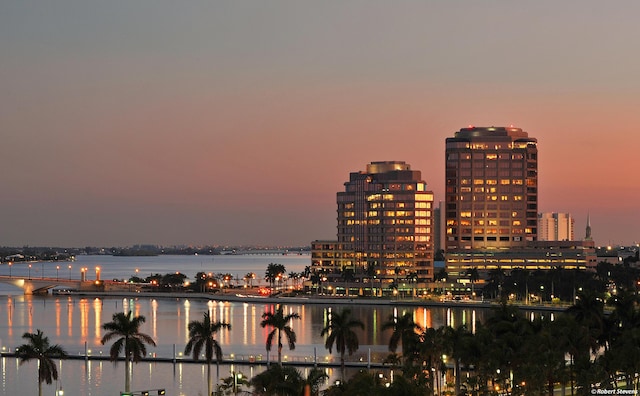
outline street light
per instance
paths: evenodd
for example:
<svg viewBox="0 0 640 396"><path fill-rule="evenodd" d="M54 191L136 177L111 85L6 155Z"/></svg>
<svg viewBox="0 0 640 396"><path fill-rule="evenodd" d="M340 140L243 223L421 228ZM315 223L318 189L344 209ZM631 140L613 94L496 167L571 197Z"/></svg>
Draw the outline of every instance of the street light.
<svg viewBox="0 0 640 396"><path fill-rule="evenodd" d="M237 394L238 394L238 381L241 381L243 376L242 373L238 373L232 372L234 379L234 393Z"/></svg>
<svg viewBox="0 0 640 396"><path fill-rule="evenodd" d="M28 267L28 278L30 281L31 277L31 270L32 264L29 264Z"/></svg>
<svg viewBox="0 0 640 396"><path fill-rule="evenodd" d="M56 279L58 282L59 278L59 271L60 267L58 264L56 267Z"/></svg>
<svg viewBox="0 0 640 396"><path fill-rule="evenodd" d="M68 265L69 275L69 280L71 280L71 272L72 266L70 265Z"/></svg>
<svg viewBox="0 0 640 396"><path fill-rule="evenodd" d="M10 278L12 277L12 262L9 262L8 265L9 266Z"/></svg>

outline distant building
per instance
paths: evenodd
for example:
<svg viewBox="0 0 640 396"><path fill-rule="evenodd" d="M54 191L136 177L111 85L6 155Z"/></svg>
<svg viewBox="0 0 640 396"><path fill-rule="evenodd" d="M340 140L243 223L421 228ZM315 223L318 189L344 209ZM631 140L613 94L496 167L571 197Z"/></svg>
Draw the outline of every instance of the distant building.
<svg viewBox="0 0 640 396"><path fill-rule="evenodd" d="M344 183L345 190L337 193L337 241L312 241L312 271L322 270L325 275L338 274L345 270L351 270L356 277L374 277L379 280L417 279L424 280L433 279L433 193L427 190L427 183L421 179L421 171L411 170L410 165L402 161L386 161L367 164L366 171L352 172L348 181Z"/></svg>
<svg viewBox="0 0 640 396"><path fill-rule="evenodd" d="M556 268L584 270L595 270L600 258L596 253L593 241L538 241L530 242L529 246L506 249L493 249L447 252L446 270L450 277L465 277L468 270L475 268L485 273L492 270L501 269L507 271L517 268L532 270L551 270Z"/></svg>
<svg viewBox="0 0 640 396"><path fill-rule="evenodd" d="M603 262L611 264L621 264L628 262L635 265L637 261L639 248L638 246L617 246L615 247L609 246L605 247L601 247L596 249L597 257L597 262L599 263Z"/></svg>
<svg viewBox="0 0 640 396"><path fill-rule="evenodd" d="M563 213L547 212L538 214L538 241L571 241L575 240L574 235L574 220L570 213Z"/></svg>
<svg viewBox="0 0 640 396"><path fill-rule="evenodd" d="M338 269L355 269L355 256L353 252L344 249L344 245L333 240L316 240L311 243L311 251L312 269L317 272L320 272L334 278L340 277L340 271L335 271Z"/></svg>
<svg viewBox="0 0 640 396"><path fill-rule="evenodd" d="M445 223L444 210L444 206L442 201L438 201L438 206L434 208L434 250L436 253L441 250L445 250L445 243L446 239L445 232L446 228Z"/></svg>

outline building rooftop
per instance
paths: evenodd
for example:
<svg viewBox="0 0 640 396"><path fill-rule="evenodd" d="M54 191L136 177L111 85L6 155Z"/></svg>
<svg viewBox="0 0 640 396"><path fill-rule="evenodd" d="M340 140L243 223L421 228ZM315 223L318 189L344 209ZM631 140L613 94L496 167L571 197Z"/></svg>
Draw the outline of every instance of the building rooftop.
<svg viewBox="0 0 640 396"><path fill-rule="evenodd" d="M519 128L511 127L482 127L468 126L470 127L460 129L460 131L456 132L454 138L447 138L447 141L471 140L471 141L479 139L484 140L488 139L493 140L512 140L510 141L524 140L533 142L537 142L537 140L533 138L529 138L528 133Z"/></svg>

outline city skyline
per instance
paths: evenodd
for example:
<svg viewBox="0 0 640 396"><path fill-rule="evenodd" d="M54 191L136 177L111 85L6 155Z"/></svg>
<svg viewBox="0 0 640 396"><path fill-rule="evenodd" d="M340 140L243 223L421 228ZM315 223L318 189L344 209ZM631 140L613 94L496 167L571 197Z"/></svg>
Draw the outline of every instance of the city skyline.
<svg viewBox="0 0 640 396"><path fill-rule="evenodd" d="M0 47L3 51L3 65L0 69L0 133L3 145L0 204L0 245L125 246L137 244L306 245L317 239L332 239L336 233L336 196L349 172L373 161L405 161L421 172L436 201L445 201L445 139L467 125L520 127L539 141L539 212L569 212L575 220L575 238L583 239L588 213L596 245L627 245L640 241L640 184L635 173L640 137L635 130L640 123L640 81L636 77L640 59L631 49L640 30L634 19L640 4L625 1L612 4L588 1L510 3L498 2L377 2L303 3L273 0L267 3L142 1L93 4L66 0L54 3L35 1L0 4Z"/></svg>

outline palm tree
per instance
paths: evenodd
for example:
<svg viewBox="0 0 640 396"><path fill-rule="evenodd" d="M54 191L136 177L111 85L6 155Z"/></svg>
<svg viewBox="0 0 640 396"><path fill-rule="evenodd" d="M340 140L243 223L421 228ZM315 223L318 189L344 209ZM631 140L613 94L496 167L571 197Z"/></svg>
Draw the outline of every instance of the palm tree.
<svg viewBox="0 0 640 396"><path fill-rule="evenodd" d="M322 369L318 368L312 368L309 372L305 381L305 385L304 386L309 388L309 395L318 395L320 388L323 384L329 377Z"/></svg>
<svg viewBox="0 0 640 396"><path fill-rule="evenodd" d="M475 299L475 287L474 289L475 284L480 278L479 272L477 267L473 267L467 270L467 276L468 276L472 286L472 299Z"/></svg>
<svg viewBox="0 0 640 396"><path fill-rule="evenodd" d="M249 288L253 288L253 279L255 279L256 275L255 273L251 272L250 272L246 274L244 278L245 282L248 283L249 287Z"/></svg>
<svg viewBox="0 0 640 396"><path fill-rule="evenodd" d="M151 336L140 332L140 327L146 320L144 316L140 316L132 317L132 310L126 314L123 312L113 314L111 322L103 324L102 328L107 332L100 341L103 345L112 339L117 338L110 349L110 360L116 363L120 354L124 349L125 363L125 392L130 392L130 361L139 362L146 353L146 348L145 344L156 346L155 342Z"/></svg>
<svg viewBox="0 0 640 396"><path fill-rule="evenodd" d="M299 313L291 313L287 315L284 315L282 306L278 305L275 312L264 312L262 315L261 327L271 326L274 329L268 334L266 342L266 350L270 352L274 337L277 332L278 342L278 364L281 364L282 350L282 333L284 333L287 339L290 351L295 349L296 335L288 323L293 319L300 319Z"/></svg>
<svg viewBox="0 0 640 396"><path fill-rule="evenodd" d="M600 346L598 341L600 341L604 330L604 303L602 298L596 293L590 290L585 290L578 294L575 304L567 309L566 313L573 317L580 326L584 327L589 335L588 344L592 351L596 352Z"/></svg>
<svg viewBox="0 0 640 396"><path fill-rule="evenodd" d="M291 271L288 275L288 278L291 279L292 285L294 289L297 289L298 281L299 277L300 277L298 273L296 272Z"/></svg>
<svg viewBox="0 0 640 396"><path fill-rule="evenodd" d="M16 355L20 360L20 364L33 360L38 360L38 395L42 396L42 382L49 384L58 379L58 372L55 364L52 358L66 358L67 354L65 350L57 344L51 346L48 338L39 328L36 333L31 333L25 332L21 337L29 342L19 346L16 350Z"/></svg>
<svg viewBox="0 0 640 396"><path fill-rule="evenodd" d="M359 348L359 342L357 334L352 329L358 327L364 330L364 324L361 320L351 318L351 309L346 308L339 312L331 312L329 322L326 327L322 329L321 336L328 335L325 342L325 346L331 354L334 343L337 351L340 352L342 381L345 381L345 361L344 357L347 350L350 356Z"/></svg>
<svg viewBox="0 0 640 396"><path fill-rule="evenodd" d="M443 296L445 294L445 290L446 288L444 283L448 281L448 275L445 268L441 268L435 275L434 277L434 281L438 282L442 282L442 292Z"/></svg>
<svg viewBox="0 0 640 396"><path fill-rule="evenodd" d="M271 286L271 291L273 294L274 285L275 281L281 278L286 272L285 266L282 264L274 263L270 263L267 267L265 274L265 279Z"/></svg>
<svg viewBox="0 0 640 396"><path fill-rule="evenodd" d="M320 273L319 272L315 272L310 275L310 278L312 285L316 285L316 294L319 294L320 292L320 287L322 283L322 277Z"/></svg>
<svg viewBox="0 0 640 396"><path fill-rule="evenodd" d="M184 353L189 356L193 351L193 359L197 361L203 348L205 353L205 359L207 363L207 380L208 390L207 395L211 395L212 388L211 373L211 363L215 355L217 365L222 359L222 350L219 344L214 337L217 332L224 328L231 329L231 325L227 323L218 321L212 323L209 312L204 312L203 321L192 321L188 324L189 340L185 347Z"/></svg>
<svg viewBox="0 0 640 396"><path fill-rule="evenodd" d="M419 334L423 332L422 327L414 322L412 313L406 313L398 319L392 315L389 317L389 321L382 325L382 330L394 329L389 341L389 349L391 352L395 352L401 343L404 361L408 365L413 355L417 352L416 348L419 342Z"/></svg>
<svg viewBox="0 0 640 396"><path fill-rule="evenodd" d="M437 329L433 328L426 328L420 336L420 342L418 346L420 355L426 364L429 381L428 383L433 391L434 376L436 380L435 383L437 390L436 394L440 394L440 375L437 374L442 366L442 356L446 351L446 347L444 339L444 331L445 327L441 327Z"/></svg>
<svg viewBox="0 0 640 396"><path fill-rule="evenodd" d="M445 327L443 331L443 338L445 346L454 362L455 386L455 393L456 395L460 394L461 384L461 378L460 367L463 360L469 352L472 335L467 329L464 324L456 329L449 326Z"/></svg>
<svg viewBox="0 0 640 396"><path fill-rule="evenodd" d="M253 395L270 396L298 396L302 394L306 382L299 371L294 367L290 366L272 365L266 370L252 378L250 383L254 390Z"/></svg>

